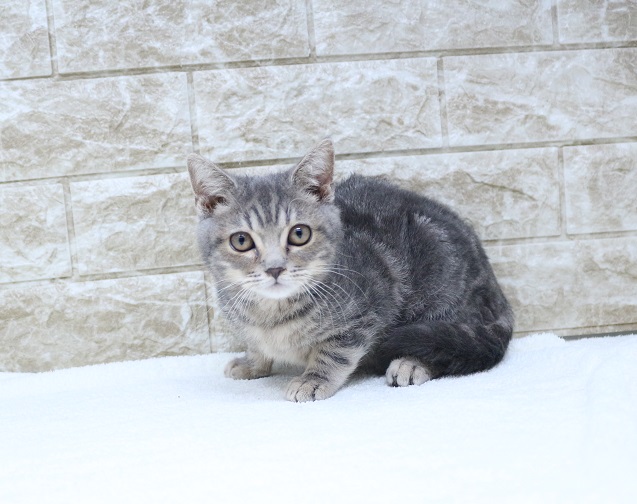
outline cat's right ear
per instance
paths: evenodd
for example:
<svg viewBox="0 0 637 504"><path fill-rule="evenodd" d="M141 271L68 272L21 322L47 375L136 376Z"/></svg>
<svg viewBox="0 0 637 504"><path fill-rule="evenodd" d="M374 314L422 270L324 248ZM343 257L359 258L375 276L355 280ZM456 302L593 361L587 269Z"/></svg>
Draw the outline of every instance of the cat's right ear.
<svg viewBox="0 0 637 504"><path fill-rule="evenodd" d="M333 144L330 138L327 138L322 141L310 151L304 157L292 171L292 180L306 192L314 196L321 202L329 202L333 201L334 195L333 185L334 167L334 149Z"/></svg>
<svg viewBox="0 0 637 504"><path fill-rule="evenodd" d="M201 217L207 217L211 216L217 206L226 203L231 196L236 186L234 180L219 167L201 156L193 153L188 156L187 163L191 182L195 197L195 201L197 214Z"/></svg>

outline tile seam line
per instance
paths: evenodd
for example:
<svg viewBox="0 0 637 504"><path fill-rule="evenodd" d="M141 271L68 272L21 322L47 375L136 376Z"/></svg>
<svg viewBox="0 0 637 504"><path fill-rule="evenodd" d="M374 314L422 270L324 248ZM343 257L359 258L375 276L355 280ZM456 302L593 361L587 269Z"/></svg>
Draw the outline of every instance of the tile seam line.
<svg viewBox="0 0 637 504"><path fill-rule="evenodd" d="M67 179L72 183L99 181L124 178L161 175L177 175L188 172L184 162L184 166L169 168L162 167L158 168L149 168L100 173L100 172L71 175L63 175L28 179L0 181L0 187L35 185L44 185L60 183Z"/></svg>
<svg viewBox="0 0 637 504"><path fill-rule="evenodd" d="M560 43L559 38L559 28L558 5L558 0L551 0L551 25L553 41L553 46L559 47Z"/></svg>
<svg viewBox="0 0 637 504"><path fill-rule="evenodd" d="M568 203L566 195L567 191L565 172L564 148L559 146L557 154L557 173L559 189L560 223L560 227L561 237L565 238L569 236L568 229Z"/></svg>
<svg viewBox="0 0 637 504"><path fill-rule="evenodd" d="M626 231L608 231L592 233L584 233L576 235L571 234L564 237L556 235L550 236L534 236L515 238L489 239L482 239L483 245L488 248L524 246L535 245L547 245L556 244L560 245L599 241L622 240L637 238L637 230L630 230Z"/></svg>
<svg viewBox="0 0 637 504"><path fill-rule="evenodd" d="M70 182L68 178L63 178L61 182L63 190L66 217L67 231L67 241L69 249L69 253L71 264L71 274L70 279L76 280L80 277L79 266L79 258L77 242L77 235L75 227L75 217L73 211L73 206L72 195L70 186Z"/></svg>
<svg viewBox="0 0 637 504"><path fill-rule="evenodd" d="M374 159L392 157L403 157L444 154L468 154L480 152L488 152L570 147L577 147L637 142L637 134L636 136L605 138L590 138L572 141L549 140L534 142L524 142L504 144L482 144L441 147L429 147L410 149L401 149L382 151L348 152L336 154L336 161L342 161L364 159ZM247 161L214 161L221 167L227 169L246 168L294 163L299 161L303 154L294 157L282 158L258 159Z"/></svg>
<svg viewBox="0 0 637 504"><path fill-rule="evenodd" d="M623 324L611 324L612 327L619 327L626 326L633 327L633 329L629 329L617 331L584 334L580 334L565 336L560 336L567 341L575 341L579 339L598 337L618 337L632 335L637 335L637 322L631 322ZM587 326L585 327L577 327L573 329L598 329L604 326ZM569 328L565 330L571 330Z"/></svg>
<svg viewBox="0 0 637 504"><path fill-rule="evenodd" d="M313 9L312 0L305 0L306 20L307 26L308 40L309 54L308 58L313 62L315 62L317 58L316 43L316 37L314 15Z"/></svg>
<svg viewBox="0 0 637 504"><path fill-rule="evenodd" d="M211 320L211 316L210 311L213 310L213 317L214 315L214 308L209 301L208 286L205 277L205 272L202 271L203 282L202 283L202 287L204 295L204 303L206 315L206 327L208 334L208 344L210 353L214 353L214 349L216 346L216 341L213 344L213 339L216 340L217 331L210 330L213 326L213 320Z"/></svg>
<svg viewBox="0 0 637 504"><path fill-rule="evenodd" d="M196 94L195 89L194 76L192 72L186 73L187 81L186 88L189 112L190 125L191 141L192 151L198 153L200 152L200 142L198 120L196 104Z"/></svg>
<svg viewBox="0 0 637 504"><path fill-rule="evenodd" d="M47 76L43 78L55 78L59 76L58 54L57 47L57 41L55 27L53 3L54 0L45 0L45 7L47 15L47 27L51 64L51 75Z"/></svg>
<svg viewBox="0 0 637 504"><path fill-rule="evenodd" d="M481 56L495 55L570 52L589 50L620 49L637 49L637 41L625 42L577 43L555 46L550 44L534 46L517 46L475 49L457 49L385 52L362 54L352 54L297 57L220 62L166 65L150 67L134 67L118 69L94 70L83 72L60 72L56 75L3 78L0 82L9 82L33 80L48 80L61 81L160 74L161 73L181 73L242 69L246 68L263 68L338 63L353 63L371 61L386 61L410 59L416 59Z"/></svg>
<svg viewBox="0 0 637 504"><path fill-rule="evenodd" d="M29 279L25 279L0 283L0 291L9 289L13 286L44 285L63 283L77 283L101 281L133 278L153 276L172 275L184 273L205 273L204 265L180 266L150 269L146 270L130 270L117 272L103 273L93 273L79 276L75 278L69 276L51 277L45 277Z"/></svg>
<svg viewBox="0 0 637 504"><path fill-rule="evenodd" d="M443 148L448 149L449 147L448 111L446 95L446 85L444 71L444 65L443 58L437 58L436 62L437 72L438 98L439 97L441 135Z"/></svg>
<svg viewBox="0 0 637 504"><path fill-rule="evenodd" d="M199 272L206 273L205 264L190 264L192 265L168 266L152 268L131 270L123 270L100 273L96 272L87 273L80 276L78 281L96 281L114 279L142 277L143 276L153 276L168 275L184 273Z"/></svg>
<svg viewBox="0 0 637 504"><path fill-rule="evenodd" d="M346 153L336 154L336 161L378 159L396 157L411 157L431 155L462 154L552 148L570 148L620 144L637 142L637 136L627 136L627 137L595 138L567 141L552 140L523 143L493 144L481 144L462 146L439 147ZM68 179L71 183L145 176L181 174L187 172L184 154L184 164L167 167L152 167L129 170L121 170L113 172L97 172L91 173L59 175L55 176L0 181L0 186L13 186L56 183ZM303 154L293 157L261 159L233 162L216 162L220 167L230 170L245 168L254 168L278 165L291 165L299 161Z"/></svg>
<svg viewBox="0 0 637 504"><path fill-rule="evenodd" d="M637 321L628 322L612 323L601 325L588 325L572 327L565 327L561 328L557 327L542 329L520 330L518 331L514 329L514 338L522 338L527 335L550 332L552 333L591 329L598 330L604 327L622 327L626 326L636 328L617 331L611 331L607 333L602 332L585 334L576 334L565 336L557 336L564 339L574 340L580 337L585 338L594 337L630 335L637 334Z"/></svg>
<svg viewBox="0 0 637 504"><path fill-rule="evenodd" d="M73 277L66 275L54 277L44 277L18 280L0 283L0 289L6 288L12 285L35 284L62 282L80 282L110 280L148 276L166 275L193 272L205 272L205 266L202 262L186 265L165 266L153 268L142 268L134 270L123 270L99 273L95 272L80 275ZM558 245L609 241L637 239L637 229L628 231L614 231L563 236L543 236L495 239L483 239L482 241L487 251L491 248L527 246Z"/></svg>
<svg viewBox="0 0 637 504"><path fill-rule="evenodd" d="M75 283L110 280L148 276L167 275L196 272L206 272L204 264L191 264L132 270L124 270L100 273L96 272L73 276L46 277L18 280L0 283L0 290L9 288L14 285L47 284L60 282ZM637 238L637 230L633 231L589 233L580 235L571 235L565 238L560 236L528 237L490 240L486 239L482 240L487 252L491 248L527 246L557 245L591 242L632 239Z"/></svg>
<svg viewBox="0 0 637 504"><path fill-rule="evenodd" d="M155 268L116 271L110 272L81 274L76 277L66 276L25 279L0 283L0 292L4 289L9 289L13 286L18 285L66 283L76 283L91 282L153 276L170 275L185 273L207 272L204 264L193 264L192 265L170 266ZM614 232L594 234L590 234L567 238L557 236L551 237L535 237L494 240L482 240L488 254L490 248L506 248L524 246L535 246L573 244L587 242L587 243L633 239L637 238L637 231L627 231L625 232Z"/></svg>

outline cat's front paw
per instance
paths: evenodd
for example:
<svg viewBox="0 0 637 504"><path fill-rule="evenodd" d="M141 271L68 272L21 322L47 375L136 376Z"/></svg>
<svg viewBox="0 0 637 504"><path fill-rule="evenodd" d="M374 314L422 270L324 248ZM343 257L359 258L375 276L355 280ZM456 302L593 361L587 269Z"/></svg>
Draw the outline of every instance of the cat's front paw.
<svg viewBox="0 0 637 504"><path fill-rule="evenodd" d="M295 378L289 383L286 394L286 399L295 402L305 402L325 399L330 397L336 392L336 388L326 379L303 375Z"/></svg>
<svg viewBox="0 0 637 504"><path fill-rule="evenodd" d="M263 369L257 369L246 357L239 357L228 362L224 370L224 375L229 378L240 380L253 379L263 377L269 374L267 370Z"/></svg>

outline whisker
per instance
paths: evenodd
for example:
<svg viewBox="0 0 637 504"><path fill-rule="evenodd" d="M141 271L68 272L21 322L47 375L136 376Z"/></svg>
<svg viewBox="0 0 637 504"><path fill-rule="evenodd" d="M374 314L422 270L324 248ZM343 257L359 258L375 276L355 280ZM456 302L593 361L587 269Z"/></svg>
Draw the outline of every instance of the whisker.
<svg viewBox="0 0 637 504"><path fill-rule="evenodd" d="M345 274L328 268L316 268L313 270L318 271L324 273L331 273L342 277L347 279L348 280L360 291L363 296L367 297L367 296L365 292L355 281ZM361 276L365 276L363 275L361 274ZM335 284L333 285L337 285L339 284Z"/></svg>
<svg viewBox="0 0 637 504"><path fill-rule="evenodd" d="M325 304L331 319L331 324L334 328L335 324L333 314L333 310L329 309L330 302L327 294L323 293L318 289L316 285L308 284L308 288L318 297L321 302L316 304L319 306L320 313L322 313L321 304Z"/></svg>
<svg viewBox="0 0 637 504"><path fill-rule="evenodd" d="M233 317L236 309L241 306L243 300L251 295L251 291L242 287L237 294L236 294L225 303L222 309L227 313L228 317ZM226 307L232 302L231 308Z"/></svg>
<svg viewBox="0 0 637 504"><path fill-rule="evenodd" d="M358 305L354 302L346 291L342 291L347 295L347 299L341 299L339 295L328 285L315 279L311 279L309 283L317 294L321 297L328 306L329 312L333 319L333 314L335 311L341 315L343 324L346 322L344 311L341 306L346 301L351 301L358 309ZM336 306L332 310L332 300Z"/></svg>
<svg viewBox="0 0 637 504"><path fill-rule="evenodd" d="M319 322L319 327L323 327L323 314L322 303L318 302L314 303L318 310ZM304 293L314 301L316 301L312 292L309 285L306 284L302 284L301 287Z"/></svg>

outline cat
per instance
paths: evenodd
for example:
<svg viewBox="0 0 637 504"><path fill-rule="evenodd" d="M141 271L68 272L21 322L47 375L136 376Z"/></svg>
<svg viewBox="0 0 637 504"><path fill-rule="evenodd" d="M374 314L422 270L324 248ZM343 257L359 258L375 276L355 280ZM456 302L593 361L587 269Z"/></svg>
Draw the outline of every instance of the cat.
<svg viewBox="0 0 637 504"><path fill-rule="evenodd" d="M355 371L384 374L390 386L419 385L431 379L451 375L462 375L490 369L502 360L512 335L514 317L474 230L449 208L432 200L377 179L354 175L340 183L334 184L334 146L328 138L307 153L297 165L287 171L258 176L238 176L225 171L195 153L187 158L199 222L196 234L203 259L213 276L220 306L226 318L246 340L246 353L226 364L225 376L236 379L253 379L270 375L274 360L304 366L305 371L289 383L285 398L298 402L326 399L340 389Z"/></svg>

